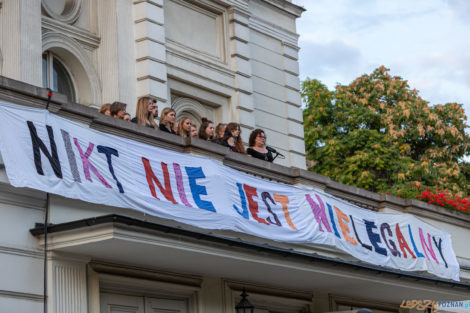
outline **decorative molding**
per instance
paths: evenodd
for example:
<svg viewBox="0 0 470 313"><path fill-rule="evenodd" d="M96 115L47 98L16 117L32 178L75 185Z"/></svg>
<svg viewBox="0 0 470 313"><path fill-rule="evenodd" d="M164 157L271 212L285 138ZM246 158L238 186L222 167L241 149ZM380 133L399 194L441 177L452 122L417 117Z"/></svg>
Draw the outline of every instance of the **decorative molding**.
<svg viewBox="0 0 470 313"><path fill-rule="evenodd" d="M101 84L97 73L92 62L78 41L70 37L63 33L53 32L45 32L42 37L42 51L51 50L65 61L65 65L70 68L78 85L77 92L79 96L78 98L86 100L90 104L97 104L101 103Z"/></svg>
<svg viewBox="0 0 470 313"><path fill-rule="evenodd" d="M251 17L249 25L250 29L255 30L259 32L267 35L274 38L279 39L293 46L297 47L299 35L284 29L274 24L259 18Z"/></svg>
<svg viewBox="0 0 470 313"><path fill-rule="evenodd" d="M30 257L39 259L43 259L44 255L43 251L37 250L32 250L26 249L16 248L5 246L0 246L0 254L5 254L21 256L26 257Z"/></svg>
<svg viewBox="0 0 470 313"><path fill-rule="evenodd" d="M209 120L213 120L214 116L213 111L203 105L198 101L194 99L183 97L172 97L171 106L175 111L177 116L184 116L186 111L190 115L197 120L196 124L201 125L201 118L204 117L208 118Z"/></svg>
<svg viewBox="0 0 470 313"><path fill-rule="evenodd" d="M193 53L192 54L187 52L182 51L173 47L170 42L169 46L167 43L167 54L189 61L199 66L201 66L224 75L234 78L235 77L235 73L227 67L225 63L218 62L216 63L206 60L197 56Z"/></svg>
<svg viewBox="0 0 470 313"><path fill-rule="evenodd" d="M154 1L150 0L137 0L133 2L134 6L135 4L144 3L142 2L148 3L157 7L163 8L163 4L162 3L158 3Z"/></svg>
<svg viewBox="0 0 470 313"><path fill-rule="evenodd" d="M67 24L71 24L75 22L81 14L82 6L82 0L65 0L65 3L63 11L59 13L52 10L47 3L49 0L42 0L42 7L47 14L52 18Z"/></svg>
<svg viewBox="0 0 470 313"><path fill-rule="evenodd" d="M7 183L0 183L0 203L3 203L42 211L44 209L46 202L46 193L26 188L16 188Z"/></svg>
<svg viewBox="0 0 470 313"><path fill-rule="evenodd" d="M67 24L47 17L43 16L41 25L43 30L57 33L61 33L76 40L85 46L93 50L98 48L101 41L100 37L92 33L80 28L73 26Z"/></svg>
<svg viewBox="0 0 470 313"><path fill-rule="evenodd" d="M290 1L286 0L259 0L273 6L283 11L293 15L298 18L299 17L300 17L303 12L306 11L303 7L294 4Z"/></svg>
<svg viewBox="0 0 470 313"><path fill-rule="evenodd" d="M0 297L6 297L32 301L43 302L44 300L44 296L39 294L25 293L21 292L4 290L0 290Z"/></svg>
<svg viewBox="0 0 470 313"><path fill-rule="evenodd" d="M168 272L151 269L137 267L100 261L91 261L88 265L92 270L100 274L106 274L130 277L169 283L191 286L198 288L202 286L203 279L202 277L193 275L184 275L180 273Z"/></svg>

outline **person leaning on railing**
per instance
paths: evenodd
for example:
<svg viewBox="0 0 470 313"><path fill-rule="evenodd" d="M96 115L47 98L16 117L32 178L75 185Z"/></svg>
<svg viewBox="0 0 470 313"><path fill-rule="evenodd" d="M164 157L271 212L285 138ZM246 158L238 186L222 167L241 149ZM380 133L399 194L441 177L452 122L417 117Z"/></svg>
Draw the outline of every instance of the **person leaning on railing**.
<svg viewBox="0 0 470 313"><path fill-rule="evenodd" d="M214 139L216 139L223 138L225 131L226 125L228 125L224 123L220 123L216 126L215 130Z"/></svg>
<svg viewBox="0 0 470 313"><path fill-rule="evenodd" d="M162 131L167 132L172 134L176 134L176 133L173 128L175 122L176 116L176 114L174 110L170 108L166 108L162 110L159 122L159 129Z"/></svg>
<svg viewBox="0 0 470 313"><path fill-rule="evenodd" d="M158 127L154 120L158 115L158 108L156 100L149 97L140 97L137 103L136 111L136 115L131 121L138 124L142 126L146 126L151 128L158 129Z"/></svg>
<svg viewBox="0 0 470 313"><path fill-rule="evenodd" d="M221 138L216 142L231 149L231 151L239 153L246 154L246 153L241 136L241 132L240 125L237 123L229 123L226 127L224 135L225 136Z"/></svg>
<svg viewBox="0 0 470 313"><path fill-rule="evenodd" d="M201 125L198 133L198 137L204 140L212 140L214 135L214 129L213 122L204 117L203 116Z"/></svg>
<svg viewBox="0 0 470 313"><path fill-rule="evenodd" d="M273 162L274 158L271 152L266 149L266 135L262 129L256 129L250 134L249 141L249 147L246 152L253 157L270 162Z"/></svg>
<svg viewBox="0 0 470 313"><path fill-rule="evenodd" d="M126 112L126 108L127 104L120 102L116 101L112 103L110 107L110 113L112 117L120 119L123 119L124 115Z"/></svg>
<svg viewBox="0 0 470 313"><path fill-rule="evenodd" d="M190 137L191 131L191 122L190 118L186 117L182 117L178 122L178 126L177 135L178 135L184 138L186 137Z"/></svg>
<svg viewBox="0 0 470 313"><path fill-rule="evenodd" d="M193 137L198 137L198 133L197 128L195 124L191 124L191 131L190 136Z"/></svg>
<svg viewBox="0 0 470 313"><path fill-rule="evenodd" d="M99 110L99 113L109 116L111 116L110 109L111 104L110 103L106 103L102 105Z"/></svg>

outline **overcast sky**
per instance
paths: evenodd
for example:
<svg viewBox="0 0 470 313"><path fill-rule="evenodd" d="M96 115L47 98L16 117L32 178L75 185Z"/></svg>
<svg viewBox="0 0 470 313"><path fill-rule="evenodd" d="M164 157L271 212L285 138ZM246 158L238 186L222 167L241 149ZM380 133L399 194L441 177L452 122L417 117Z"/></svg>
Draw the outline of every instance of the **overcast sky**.
<svg viewBox="0 0 470 313"><path fill-rule="evenodd" d="M421 97L433 104L451 102L463 103L468 117L470 114L470 0L310 0L292 0L307 10L297 22L297 31L300 35L300 76L302 81L307 77L319 79L332 90L337 83L348 84L355 78L365 73L369 74L381 64L391 69L391 74L400 76L408 81L410 86L419 90Z"/></svg>

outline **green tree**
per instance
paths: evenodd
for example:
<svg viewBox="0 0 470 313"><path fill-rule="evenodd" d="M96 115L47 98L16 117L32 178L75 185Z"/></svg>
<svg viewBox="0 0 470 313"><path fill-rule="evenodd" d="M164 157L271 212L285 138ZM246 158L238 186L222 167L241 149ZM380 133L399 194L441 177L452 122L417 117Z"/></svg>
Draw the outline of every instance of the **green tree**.
<svg viewBox="0 0 470 313"><path fill-rule="evenodd" d="M302 96L306 107L304 111L304 123L307 158L313 164L309 170L328 176L339 182L381 193L389 191L396 195L412 196L417 193L410 185L435 186L462 195L468 195L470 190L469 180L470 166L462 160L469 154L469 136L465 133L466 117L460 104L452 103L432 106L420 97L415 89L411 89L406 81L397 76L391 76L388 69L382 66L369 75L364 75L356 79L350 85L338 85L333 92L316 79L307 80L302 83Z"/></svg>

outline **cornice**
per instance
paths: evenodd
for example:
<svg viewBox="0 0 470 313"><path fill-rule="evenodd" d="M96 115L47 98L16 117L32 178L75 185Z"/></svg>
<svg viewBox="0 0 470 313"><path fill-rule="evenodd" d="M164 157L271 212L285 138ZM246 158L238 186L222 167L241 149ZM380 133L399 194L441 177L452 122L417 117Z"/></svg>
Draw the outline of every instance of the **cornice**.
<svg viewBox="0 0 470 313"><path fill-rule="evenodd" d="M101 41L101 38L90 32L80 28L73 26L67 24L59 21L57 21L48 17L42 16L42 22L41 26L43 30L61 33L73 38L85 46L91 49L97 49Z"/></svg>
<svg viewBox="0 0 470 313"><path fill-rule="evenodd" d="M295 16L296 18L300 17L302 13L306 11L306 9L300 6L296 5L289 1L285 0L258 0L260 1L268 4L284 11Z"/></svg>
<svg viewBox="0 0 470 313"><path fill-rule="evenodd" d="M256 17L250 17L249 27L252 29L258 31L262 33L270 36L274 38L279 39L287 43L292 47L297 48L298 41L299 35L296 33L287 30L276 25L272 23Z"/></svg>

